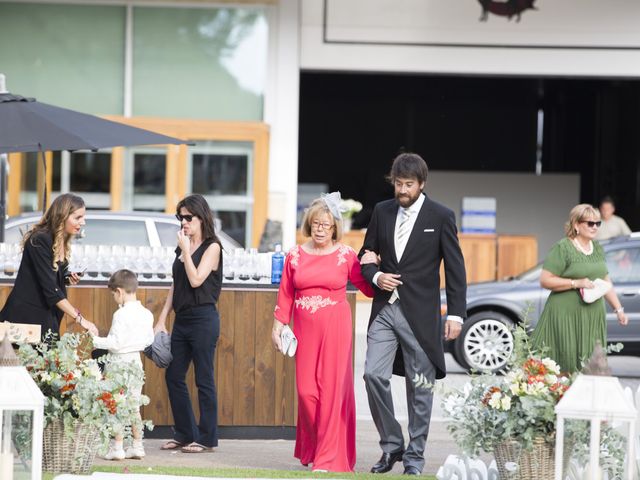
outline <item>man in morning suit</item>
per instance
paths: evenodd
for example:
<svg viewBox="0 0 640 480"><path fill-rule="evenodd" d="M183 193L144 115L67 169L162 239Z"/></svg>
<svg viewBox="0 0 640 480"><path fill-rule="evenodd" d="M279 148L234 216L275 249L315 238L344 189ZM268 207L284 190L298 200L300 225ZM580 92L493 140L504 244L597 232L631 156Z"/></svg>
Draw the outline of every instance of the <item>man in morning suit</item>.
<svg viewBox="0 0 640 480"><path fill-rule="evenodd" d="M431 389L417 388L413 381L415 374L422 374L432 383L446 375L443 345L443 340L455 339L459 335L463 319L466 315L466 277L463 257L459 246L454 212L428 198L423 192L429 170L425 162L418 154L404 153L395 158L388 178L394 186L395 199L380 202L375 206L359 256L378 254L381 264L370 263L362 265L362 273L376 288L368 330L366 359L364 376L370 409L379 434L383 456L370 470L374 473L384 473L391 470L395 462L403 460L405 475L420 475L424 466L424 453L431 417L433 394ZM409 419L409 441L405 449L402 427L395 418L390 383L392 373L406 377L406 385ZM441 321L440 288L440 263L444 261L448 315L445 323Z"/></svg>

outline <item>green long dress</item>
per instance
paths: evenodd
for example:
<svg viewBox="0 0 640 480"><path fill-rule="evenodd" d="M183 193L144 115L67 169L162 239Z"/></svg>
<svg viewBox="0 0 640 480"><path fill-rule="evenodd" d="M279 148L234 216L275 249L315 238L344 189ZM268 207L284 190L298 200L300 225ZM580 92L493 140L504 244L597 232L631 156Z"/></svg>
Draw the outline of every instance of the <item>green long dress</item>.
<svg viewBox="0 0 640 480"><path fill-rule="evenodd" d="M532 336L532 347L537 350L546 347L545 355L555 360L563 372L573 372L580 369L583 361L589 358L598 339L606 347L606 312L603 297L589 305L581 300L578 289L559 292L551 292ZM589 256L577 250L570 239L564 238L554 245L547 256L542 268L562 278L576 279L587 278L591 280L598 278L603 279L608 273L603 249L597 241L593 241L593 251Z"/></svg>

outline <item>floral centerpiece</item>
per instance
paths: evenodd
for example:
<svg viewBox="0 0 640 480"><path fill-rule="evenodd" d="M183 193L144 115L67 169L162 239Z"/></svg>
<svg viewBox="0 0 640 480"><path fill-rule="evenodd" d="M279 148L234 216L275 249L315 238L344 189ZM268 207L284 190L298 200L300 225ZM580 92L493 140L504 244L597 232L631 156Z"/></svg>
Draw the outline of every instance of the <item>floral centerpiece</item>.
<svg viewBox="0 0 640 480"><path fill-rule="evenodd" d="M355 200L351 199L344 199L340 201L340 211L342 215L344 232L347 232L351 230L352 220L353 215L361 211L363 207L361 203Z"/></svg>
<svg viewBox="0 0 640 480"><path fill-rule="evenodd" d="M341 201L340 208L342 215L344 219L350 219L357 213L361 211L363 207L362 203L359 202L353 199L343 199Z"/></svg>
<svg viewBox="0 0 640 480"><path fill-rule="evenodd" d="M47 456L47 430L60 427L69 441L73 441L73 437L78 437L78 427L89 431L87 444L106 447L110 438L117 432L126 436L130 435L130 425L141 405L149 403L148 397L129 394L129 387L144 382L144 373L140 367L127 362L116 362L110 363L103 374L98 360L88 358L88 352L82 349L87 345L87 335L65 333L57 342L52 336L37 345L22 344L18 351L18 356L45 397L44 413L45 425L45 461ZM145 427L152 428L151 422L143 422Z"/></svg>
<svg viewBox="0 0 640 480"><path fill-rule="evenodd" d="M512 368L503 376L488 374L475 375L462 389L445 391L443 403L444 410L449 419L449 429L457 443L466 455L474 457L479 455L480 451L493 452L497 445L516 437L524 448L531 448L535 439L543 438L547 443L553 443L555 432L555 406L570 385L571 379L567 376L561 374L559 366L551 359L538 356L528 351L527 357L512 360Z"/></svg>

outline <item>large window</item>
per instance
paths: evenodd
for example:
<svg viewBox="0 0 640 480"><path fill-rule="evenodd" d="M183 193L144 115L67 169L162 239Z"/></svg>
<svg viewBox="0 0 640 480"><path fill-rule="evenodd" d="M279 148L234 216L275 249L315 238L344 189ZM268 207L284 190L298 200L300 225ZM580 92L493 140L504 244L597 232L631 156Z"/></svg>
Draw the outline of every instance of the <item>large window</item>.
<svg viewBox="0 0 640 480"><path fill-rule="evenodd" d="M78 2L67 4L15 2L0 2L0 68L7 78L10 91L64 107L101 115L137 115L179 118L262 121L267 60L268 30L265 8L260 6L200 7L171 6L83 5ZM131 62L127 59L126 52L132 52ZM132 8L133 15L127 16L127 8Z"/></svg>
<svg viewBox="0 0 640 480"><path fill-rule="evenodd" d="M238 120L261 120L266 67L267 25L264 13L261 9L231 8L162 8L136 7L134 11L133 74L133 114L149 116Z"/></svg>
<svg viewBox="0 0 640 480"><path fill-rule="evenodd" d="M72 5L45 3L2 3L0 5L0 69L7 77L8 91L69 108L100 114L122 114L125 42L125 6Z"/></svg>

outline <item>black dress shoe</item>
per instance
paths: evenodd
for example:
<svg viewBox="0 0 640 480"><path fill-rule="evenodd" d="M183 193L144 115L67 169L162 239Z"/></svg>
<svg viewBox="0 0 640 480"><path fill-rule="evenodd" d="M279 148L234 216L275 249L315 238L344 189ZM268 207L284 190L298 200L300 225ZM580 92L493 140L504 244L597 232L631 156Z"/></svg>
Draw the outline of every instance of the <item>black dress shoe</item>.
<svg viewBox="0 0 640 480"><path fill-rule="evenodd" d="M418 468L411 466L407 466L409 467L405 467L403 474L404 475L421 475L421 473L418 469Z"/></svg>
<svg viewBox="0 0 640 480"><path fill-rule="evenodd" d="M371 468L370 473L385 473L390 471L395 463L402 460L404 452L404 450L400 450L392 453L383 453L379 461Z"/></svg>

